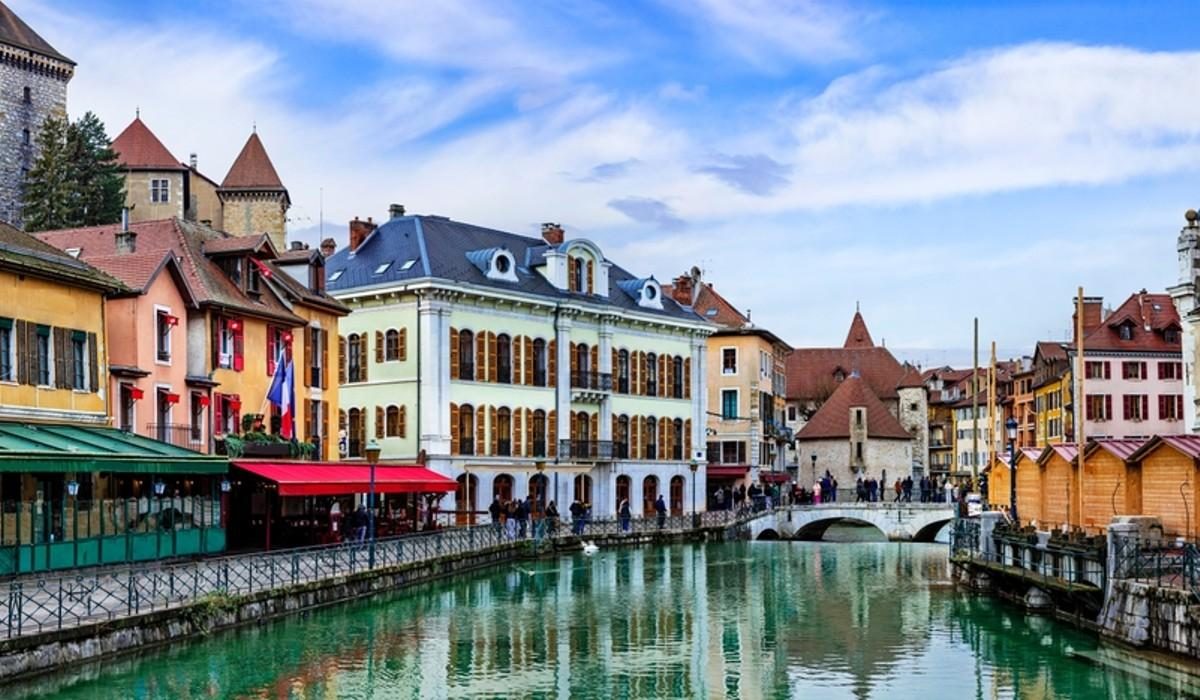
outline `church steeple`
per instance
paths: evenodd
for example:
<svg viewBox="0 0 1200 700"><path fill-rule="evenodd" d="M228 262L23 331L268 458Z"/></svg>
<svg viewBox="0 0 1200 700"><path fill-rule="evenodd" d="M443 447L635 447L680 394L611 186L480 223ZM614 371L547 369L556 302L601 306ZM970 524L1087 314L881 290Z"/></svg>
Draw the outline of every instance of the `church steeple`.
<svg viewBox="0 0 1200 700"><path fill-rule="evenodd" d="M843 347L846 348L867 348L874 347L874 344L861 313L856 309L856 311Z"/></svg>
<svg viewBox="0 0 1200 700"><path fill-rule="evenodd" d="M223 220L225 230L234 235L249 235L267 233L278 250L286 250L286 213L290 205L290 197L275 169L256 130L256 126L217 191L224 207Z"/></svg>

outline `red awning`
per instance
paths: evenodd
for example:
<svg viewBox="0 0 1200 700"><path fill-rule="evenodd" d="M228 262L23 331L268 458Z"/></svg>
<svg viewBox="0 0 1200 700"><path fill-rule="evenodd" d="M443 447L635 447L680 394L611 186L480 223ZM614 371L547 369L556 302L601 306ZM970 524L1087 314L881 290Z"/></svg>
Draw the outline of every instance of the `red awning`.
<svg viewBox="0 0 1200 700"><path fill-rule="evenodd" d="M783 483L789 480L789 475L784 472L759 472L759 480L763 482L772 483Z"/></svg>
<svg viewBox="0 0 1200 700"><path fill-rule="evenodd" d="M708 477L726 477L739 478L745 476L749 469L748 465L708 465L706 469L706 473Z"/></svg>
<svg viewBox="0 0 1200 700"><path fill-rule="evenodd" d="M339 495L368 492L370 487L370 466L362 463L276 462L237 460L232 462L233 466L278 484L278 493L282 496L314 496ZM455 491L456 482L424 467L412 466L378 465L375 470L375 489L377 493L418 493Z"/></svg>

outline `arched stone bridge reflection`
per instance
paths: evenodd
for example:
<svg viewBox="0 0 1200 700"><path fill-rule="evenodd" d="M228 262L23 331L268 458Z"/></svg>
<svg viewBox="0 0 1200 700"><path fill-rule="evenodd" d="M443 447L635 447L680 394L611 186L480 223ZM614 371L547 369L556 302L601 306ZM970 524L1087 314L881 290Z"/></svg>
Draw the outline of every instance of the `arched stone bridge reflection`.
<svg viewBox="0 0 1200 700"><path fill-rule="evenodd" d="M955 515L955 505L943 503L835 503L781 508L753 520L748 525L752 539L781 539L820 540L830 526L839 522L863 523L875 526L891 541L933 542L938 533Z"/></svg>

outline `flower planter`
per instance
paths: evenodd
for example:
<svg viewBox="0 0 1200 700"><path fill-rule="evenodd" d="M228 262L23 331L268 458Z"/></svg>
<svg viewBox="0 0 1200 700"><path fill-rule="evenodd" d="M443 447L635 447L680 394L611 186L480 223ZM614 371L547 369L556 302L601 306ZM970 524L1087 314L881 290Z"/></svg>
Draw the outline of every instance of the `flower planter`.
<svg viewBox="0 0 1200 700"><path fill-rule="evenodd" d="M249 458L291 458L291 446L287 443L256 443L248 442L244 444L243 456Z"/></svg>

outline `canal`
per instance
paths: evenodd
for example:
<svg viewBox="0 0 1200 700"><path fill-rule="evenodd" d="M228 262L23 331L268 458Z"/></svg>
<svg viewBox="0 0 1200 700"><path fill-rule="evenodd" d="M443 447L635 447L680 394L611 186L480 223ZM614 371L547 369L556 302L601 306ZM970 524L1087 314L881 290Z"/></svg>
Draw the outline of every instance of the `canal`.
<svg viewBox="0 0 1200 700"><path fill-rule="evenodd" d="M1095 638L1049 619L1025 616L1014 608L952 589L944 544L733 542L608 550L534 562L414 589L389 598L331 608L257 628L223 634L189 645L89 667L4 690L4 698L129 699L245 698L300 699L501 697L506 698L1068 698L1073 699L1175 697L1179 692L1094 660L1104 655Z"/></svg>

